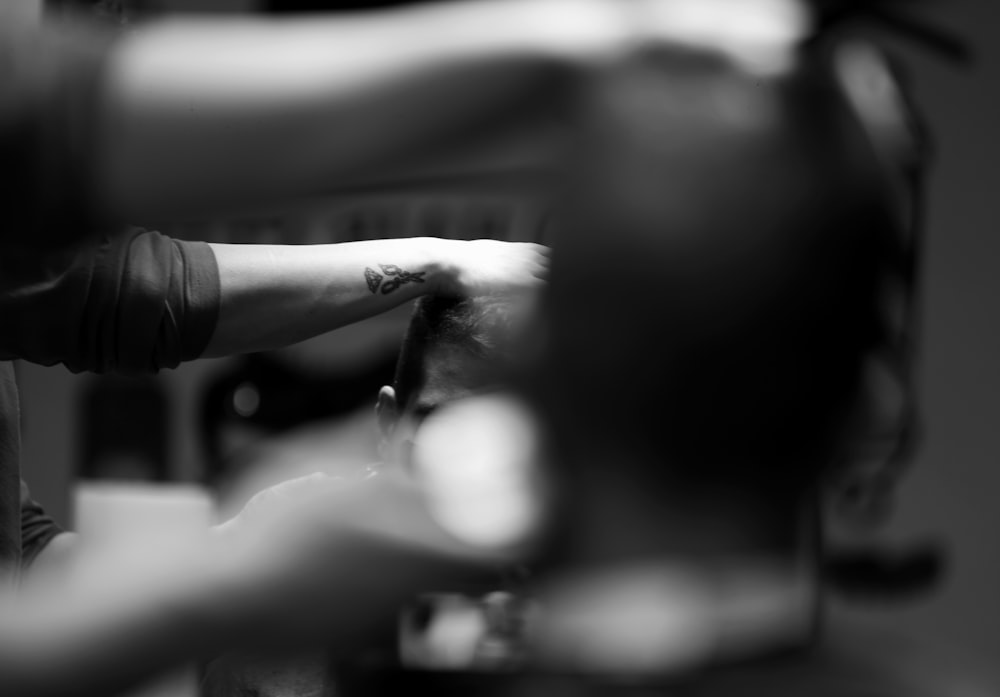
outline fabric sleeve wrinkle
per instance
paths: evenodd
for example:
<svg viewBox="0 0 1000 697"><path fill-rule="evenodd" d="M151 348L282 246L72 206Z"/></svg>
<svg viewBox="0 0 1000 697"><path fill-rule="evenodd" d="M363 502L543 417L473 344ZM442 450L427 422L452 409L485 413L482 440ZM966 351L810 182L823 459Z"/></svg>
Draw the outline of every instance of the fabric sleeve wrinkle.
<svg viewBox="0 0 1000 697"><path fill-rule="evenodd" d="M214 254L206 243L181 241L138 228L118 238L64 253L59 260L37 260L37 252L21 248L14 255L0 253L0 320L11 330L0 337L0 358L18 358L46 365L63 364L73 372L149 374L201 356L214 331L219 309L219 279ZM20 271L7 274L4 268L19 261Z"/></svg>

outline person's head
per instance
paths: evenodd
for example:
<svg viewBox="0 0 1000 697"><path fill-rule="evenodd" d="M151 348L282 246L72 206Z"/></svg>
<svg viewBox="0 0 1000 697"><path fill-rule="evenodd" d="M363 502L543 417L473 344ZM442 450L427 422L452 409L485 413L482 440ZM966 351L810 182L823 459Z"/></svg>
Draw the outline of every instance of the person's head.
<svg viewBox="0 0 1000 697"><path fill-rule="evenodd" d="M381 387L376 408L381 437L380 454L384 460L407 463L413 439L423 420L440 406L493 389L503 381L511 366L512 334L523 309L519 300L503 297L480 297L466 298L426 297L417 301L399 353L393 385Z"/></svg>
<svg viewBox="0 0 1000 697"><path fill-rule="evenodd" d="M527 391L551 429L556 458L568 478L605 482L609 466L646 504L706 511L698 502L735 501L769 519L761 526L791 532L800 519L802 503L816 491L859 398L864 366L886 337L879 304L891 275L899 224L873 147L830 72L809 59L788 75L759 80L710 57L682 56L674 63L644 57L610 77L591 104L590 162L578 168L583 177L556 244L545 319L550 338L547 357Z"/></svg>

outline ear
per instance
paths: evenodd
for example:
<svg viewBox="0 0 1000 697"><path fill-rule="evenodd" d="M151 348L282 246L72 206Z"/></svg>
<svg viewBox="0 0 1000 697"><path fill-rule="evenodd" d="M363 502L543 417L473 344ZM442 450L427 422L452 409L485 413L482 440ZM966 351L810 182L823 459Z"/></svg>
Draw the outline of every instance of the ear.
<svg viewBox="0 0 1000 697"><path fill-rule="evenodd" d="M380 390L378 396L375 409L380 434L383 439L387 439L391 436L399 417L399 411L394 388L390 386L383 386Z"/></svg>
<svg viewBox="0 0 1000 697"><path fill-rule="evenodd" d="M834 66L841 85L860 117L861 124L879 153L894 158L899 157L899 151L915 152L917 147L916 137L908 120L906 106L901 94L901 90L884 55L864 42L846 42L836 51ZM897 152L885 152L892 149Z"/></svg>
<svg viewBox="0 0 1000 697"><path fill-rule="evenodd" d="M830 521L831 526L850 533L870 532L883 525L891 516L893 504L893 488L891 478L880 472L869 472L858 470L847 474L832 487L832 512L835 519Z"/></svg>

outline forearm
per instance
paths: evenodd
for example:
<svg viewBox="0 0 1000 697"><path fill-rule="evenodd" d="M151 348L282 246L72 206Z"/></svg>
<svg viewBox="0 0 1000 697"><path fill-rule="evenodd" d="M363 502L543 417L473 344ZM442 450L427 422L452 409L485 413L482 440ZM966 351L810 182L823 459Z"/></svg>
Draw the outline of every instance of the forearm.
<svg viewBox="0 0 1000 697"><path fill-rule="evenodd" d="M435 151L458 136L476 138L498 111L524 104L534 90L549 87L572 66L619 38L606 1L509 0L461 3L275 23L261 20L167 23L139 30L115 51L108 72L103 159L99 184L114 211L141 219L157 209L243 199L265 193L271 196L328 188L394 170L403 161Z"/></svg>
<svg viewBox="0 0 1000 697"><path fill-rule="evenodd" d="M0 625L0 693L14 697L69 697L82 694L115 695L199 655L226 647L239 636L241 624L232 582L224 581L218 570L206 564L181 564L176 571L149 578L133 569L116 574L109 568L106 573L106 584L86 592L71 589L61 592L22 593L13 605L2 608L4 620Z"/></svg>
<svg viewBox="0 0 1000 697"><path fill-rule="evenodd" d="M221 298L218 323L204 356L210 357L272 349L288 345L380 313L426 293L437 292L442 286L442 278L453 273L439 250L452 243L432 237L323 245L278 246L212 244L219 268Z"/></svg>

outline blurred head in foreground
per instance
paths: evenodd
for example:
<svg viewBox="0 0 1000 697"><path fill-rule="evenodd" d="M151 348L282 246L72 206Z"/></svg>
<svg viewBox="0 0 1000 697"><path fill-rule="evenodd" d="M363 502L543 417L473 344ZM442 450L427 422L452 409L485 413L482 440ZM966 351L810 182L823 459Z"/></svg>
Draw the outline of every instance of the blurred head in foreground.
<svg viewBox="0 0 1000 697"><path fill-rule="evenodd" d="M808 58L784 75L761 80L713 55L690 53L663 62L651 55L620 67L597 89L585 128L585 161L577 168L576 194L564 213L543 320L548 336L545 357L526 388L551 433L554 456L572 499L566 510L573 556L616 558L659 547L707 554L799 548L804 514L845 440L861 394L865 364L886 339L880 305L895 257L900 218L872 143L831 74Z"/></svg>

